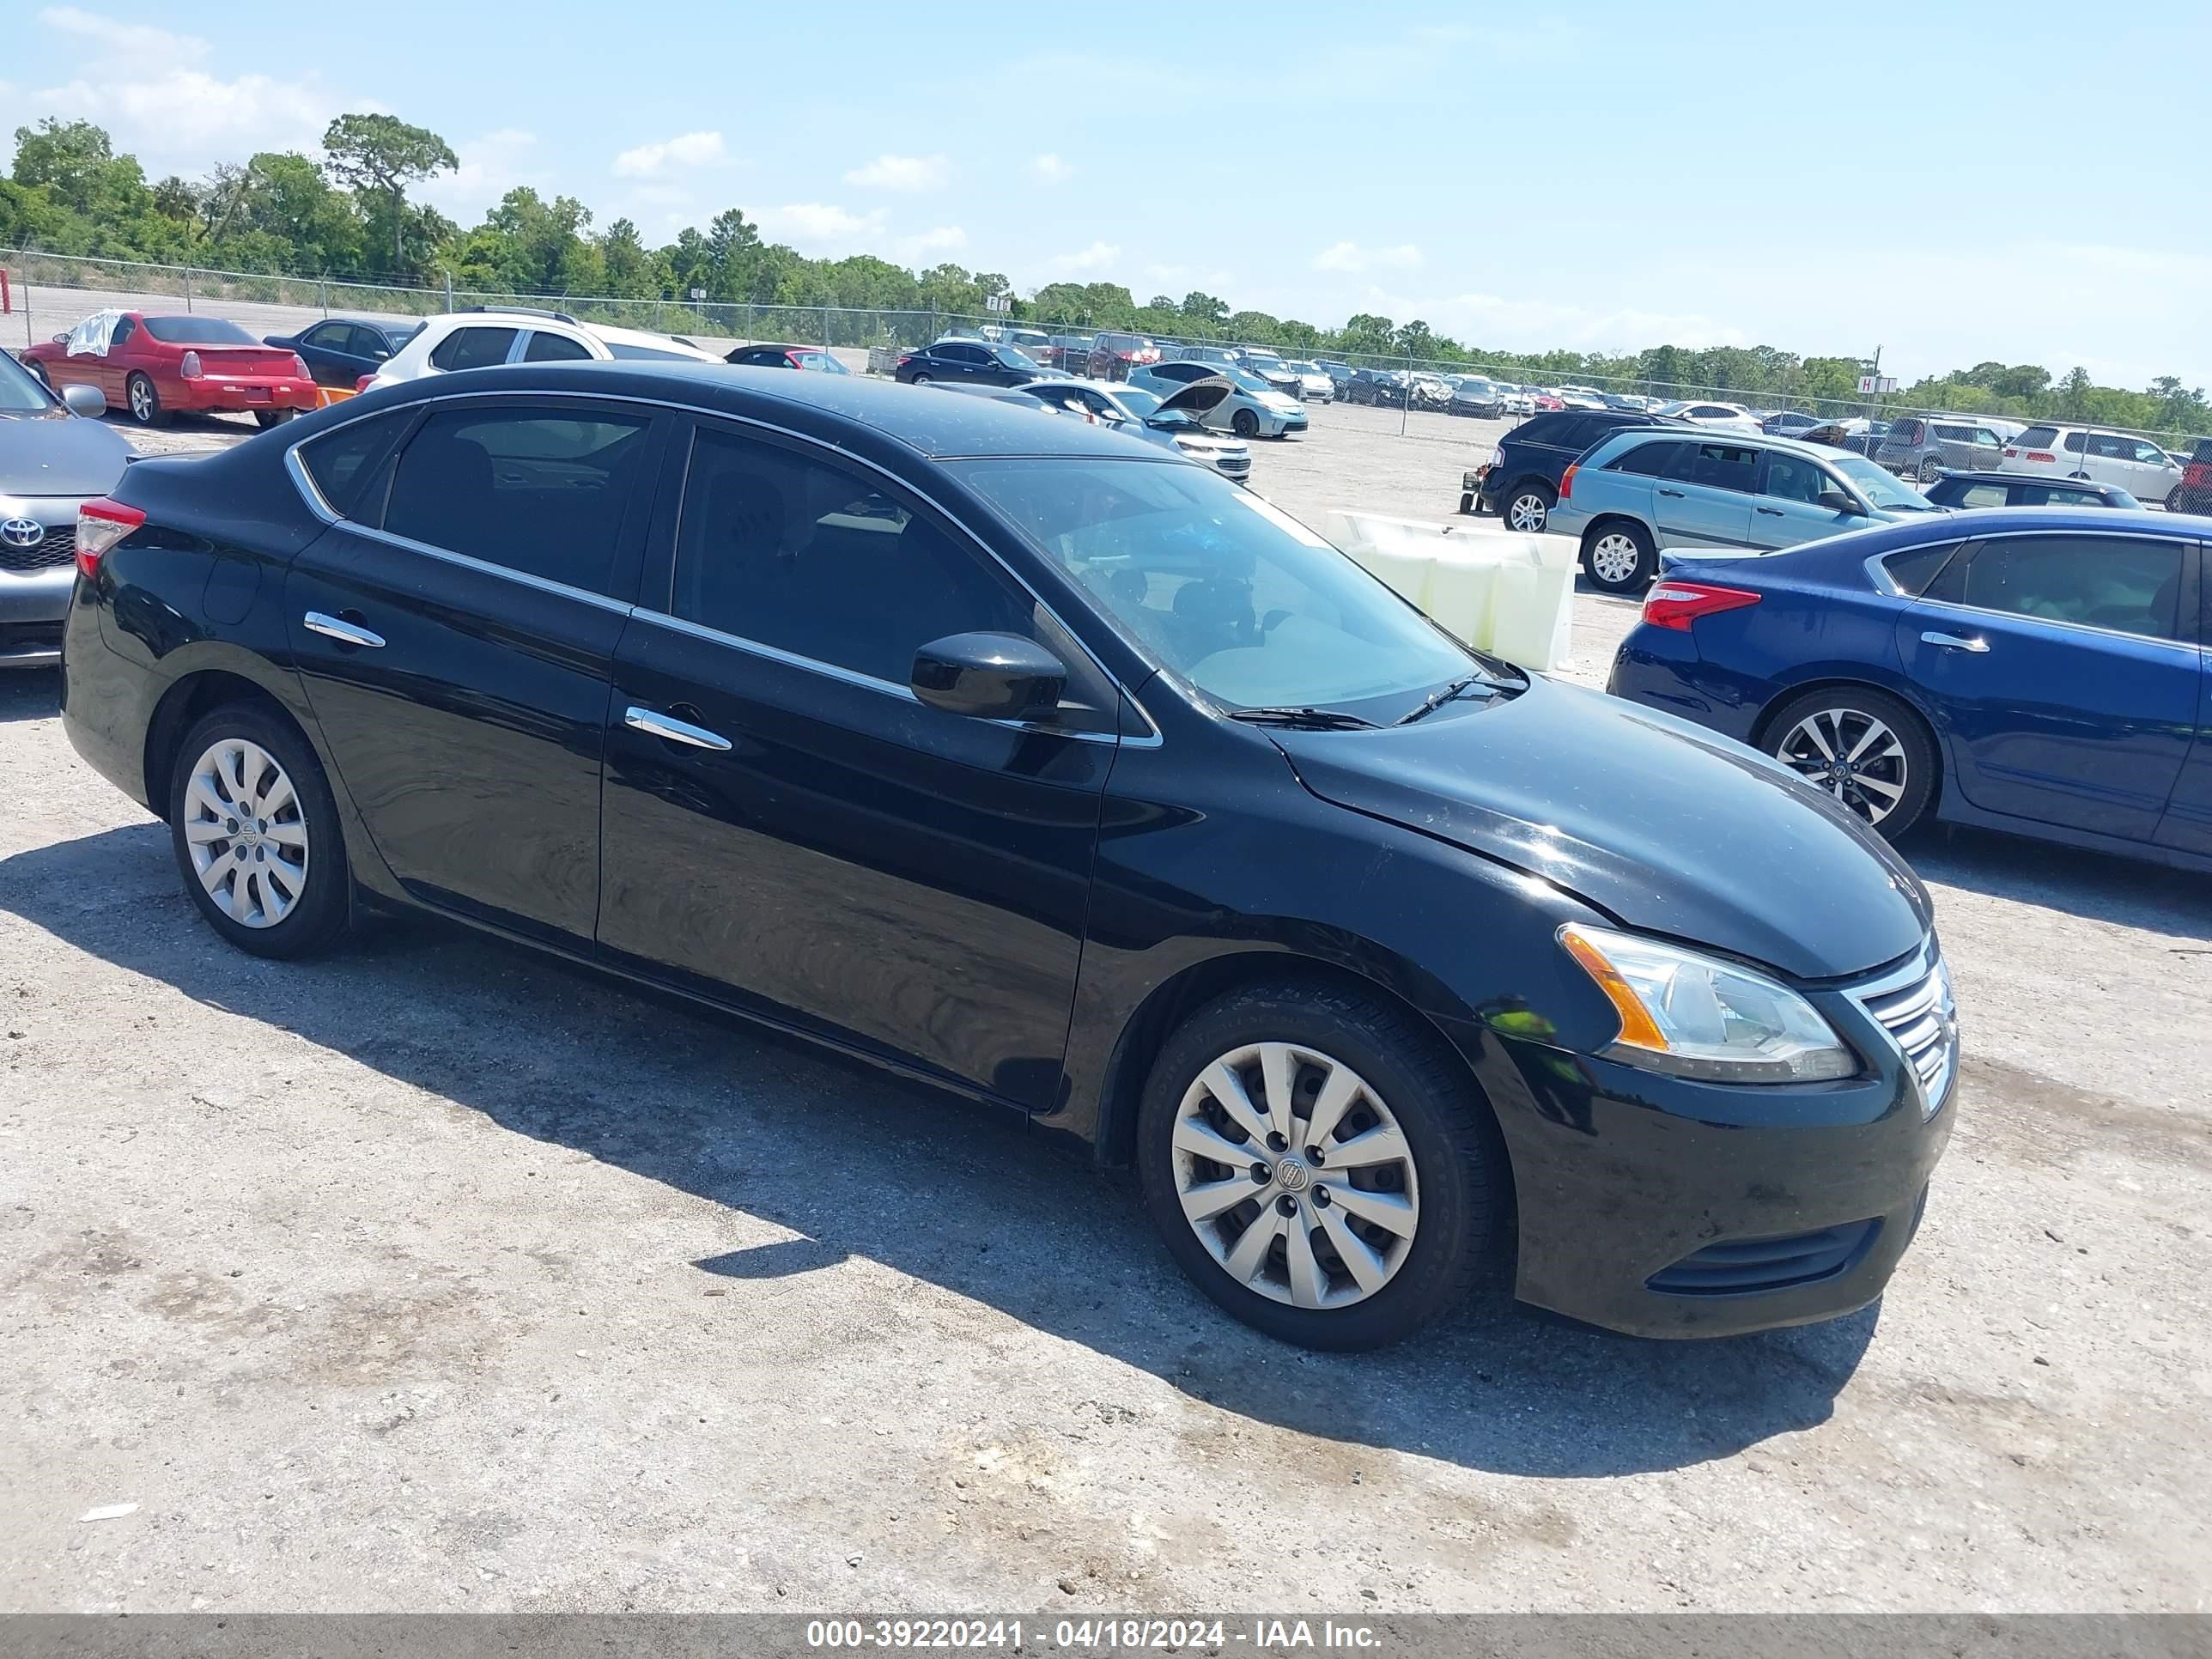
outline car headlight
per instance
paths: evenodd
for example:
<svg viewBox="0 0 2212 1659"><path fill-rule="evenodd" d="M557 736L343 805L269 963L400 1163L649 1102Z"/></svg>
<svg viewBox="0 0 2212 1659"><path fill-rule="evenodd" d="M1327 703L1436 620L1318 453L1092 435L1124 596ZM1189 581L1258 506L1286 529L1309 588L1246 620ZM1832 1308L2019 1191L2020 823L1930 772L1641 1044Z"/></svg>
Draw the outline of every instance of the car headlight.
<svg viewBox="0 0 2212 1659"><path fill-rule="evenodd" d="M1824 1018L1799 994L1766 976L1739 965L1648 938L1569 922L1559 929L1560 944L1612 1003L1620 1019L1620 1032L1601 1052L1605 1056L1641 1068L1713 1082L1763 1084L1822 1081L1852 1076L1860 1069L1856 1058Z"/></svg>

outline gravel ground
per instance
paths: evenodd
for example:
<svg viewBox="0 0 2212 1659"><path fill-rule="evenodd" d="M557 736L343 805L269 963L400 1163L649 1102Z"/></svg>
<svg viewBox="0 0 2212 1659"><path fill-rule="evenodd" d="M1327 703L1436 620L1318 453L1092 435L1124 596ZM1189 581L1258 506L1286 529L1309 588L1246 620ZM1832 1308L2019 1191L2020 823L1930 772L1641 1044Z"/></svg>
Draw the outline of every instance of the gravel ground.
<svg viewBox="0 0 2212 1659"><path fill-rule="evenodd" d="M1881 1307L1820 1328L1702 1345L1638 1343L1487 1303L1407 1348L1358 1358L1304 1355L1243 1332L1185 1286L1147 1235L1132 1192L990 1115L437 924L388 923L331 960L280 967L227 951L181 896L163 833L74 759L54 720L51 676L0 679L0 1607L11 1610L661 1609L2206 1609L2211 1603L2210 1330L2212 890L2202 879L1972 834L1929 834L1907 850L1936 890L1968 1033L1957 1129L1920 1238ZM1256 487L1304 517L1340 506L1442 517L1494 427L1429 416L1426 439L1401 440L1397 411L1327 408L1305 440L1257 445ZM1598 677L1633 607L1578 597L1574 677ZM246 434L218 419L155 435L161 448L210 447Z"/></svg>

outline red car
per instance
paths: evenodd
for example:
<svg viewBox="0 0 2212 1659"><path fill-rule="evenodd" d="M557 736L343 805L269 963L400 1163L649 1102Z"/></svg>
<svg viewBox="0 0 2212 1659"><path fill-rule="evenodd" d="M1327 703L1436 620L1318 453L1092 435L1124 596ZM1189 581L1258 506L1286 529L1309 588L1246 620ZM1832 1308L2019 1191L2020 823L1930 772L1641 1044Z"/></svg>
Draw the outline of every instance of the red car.
<svg viewBox="0 0 2212 1659"><path fill-rule="evenodd" d="M27 348L20 355L27 366L56 392L73 384L92 386L141 426L158 426L179 411L249 411L264 427L318 406L317 390L309 369L295 352L266 345L232 322L201 315L151 315L129 311L115 316L105 355L70 352L69 334Z"/></svg>

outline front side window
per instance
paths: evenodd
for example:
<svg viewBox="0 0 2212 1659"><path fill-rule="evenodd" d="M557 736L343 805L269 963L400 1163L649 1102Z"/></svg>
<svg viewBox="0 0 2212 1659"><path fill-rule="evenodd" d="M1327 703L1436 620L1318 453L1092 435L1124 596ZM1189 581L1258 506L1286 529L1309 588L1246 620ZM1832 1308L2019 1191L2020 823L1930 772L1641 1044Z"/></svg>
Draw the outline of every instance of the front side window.
<svg viewBox="0 0 2212 1659"><path fill-rule="evenodd" d="M447 372L504 364L518 332L514 328L464 327L456 330L431 350L428 360L434 367Z"/></svg>
<svg viewBox="0 0 2212 1659"><path fill-rule="evenodd" d="M2171 465L2170 458L2157 446L2141 441L2131 441L2133 447L2133 459L2140 463L2162 467Z"/></svg>
<svg viewBox="0 0 2212 1659"><path fill-rule="evenodd" d="M310 329L300 337L303 343L320 349L336 351L351 350L349 325L337 322L324 322Z"/></svg>
<svg viewBox="0 0 2212 1659"><path fill-rule="evenodd" d="M1373 719L1395 718L1426 692L1476 670L1477 661L1391 591L1304 526L1217 474L1194 467L1065 458L957 462L958 476L1036 549L1089 595L1091 605L1170 674L1229 708L1347 705Z"/></svg>
<svg viewBox="0 0 2212 1659"><path fill-rule="evenodd" d="M537 577L594 592L606 592L618 539L639 479L648 424L645 416L542 404L447 410L431 415L407 444L393 474L382 527L390 532Z"/></svg>
<svg viewBox="0 0 2212 1659"><path fill-rule="evenodd" d="M532 331L525 354L525 362L572 361L591 361L591 353L583 344L565 336L546 331Z"/></svg>
<svg viewBox="0 0 2212 1659"><path fill-rule="evenodd" d="M860 475L831 462L719 430L702 429L696 438L679 520L672 605L673 615L724 633L903 687L910 682L915 650L933 640L963 632L1002 632L1035 638L1034 603L1007 578Z"/></svg>
<svg viewBox="0 0 2212 1659"><path fill-rule="evenodd" d="M2086 535L2051 535L1994 539L1978 550L1964 571L1962 602L1970 606L2041 620L2080 624L2153 638L2174 638L2184 549L2179 542Z"/></svg>
<svg viewBox="0 0 2212 1659"><path fill-rule="evenodd" d="M1772 452L1766 458L1766 471L1760 493L1768 496L1808 504L1817 504L1825 492L1834 487L1832 481L1823 470L1809 459Z"/></svg>

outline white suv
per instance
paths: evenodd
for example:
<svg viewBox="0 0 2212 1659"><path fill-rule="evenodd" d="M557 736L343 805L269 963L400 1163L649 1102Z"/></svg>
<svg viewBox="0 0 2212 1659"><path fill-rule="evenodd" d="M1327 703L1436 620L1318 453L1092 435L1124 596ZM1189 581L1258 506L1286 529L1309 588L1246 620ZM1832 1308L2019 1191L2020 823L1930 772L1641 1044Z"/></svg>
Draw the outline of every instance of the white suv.
<svg viewBox="0 0 2212 1659"><path fill-rule="evenodd" d="M2028 428L2003 447L2000 470L2087 479L2124 489L2142 503L2160 503L2178 511L2183 471L2172 456L2153 442L2119 433L2088 428L2040 424Z"/></svg>
<svg viewBox="0 0 2212 1659"><path fill-rule="evenodd" d="M721 363L722 357L683 337L580 322L564 313L516 308L470 310L431 317L403 349L361 384L362 388L409 381L438 373L526 362L647 360Z"/></svg>

